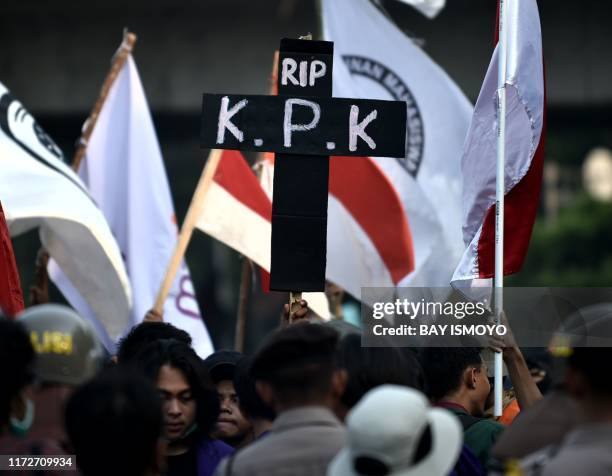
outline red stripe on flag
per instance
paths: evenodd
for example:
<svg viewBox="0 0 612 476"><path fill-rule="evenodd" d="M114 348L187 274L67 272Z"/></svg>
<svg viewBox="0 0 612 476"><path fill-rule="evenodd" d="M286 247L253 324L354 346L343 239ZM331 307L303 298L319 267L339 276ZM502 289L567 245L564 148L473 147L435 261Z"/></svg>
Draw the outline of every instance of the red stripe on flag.
<svg viewBox="0 0 612 476"><path fill-rule="evenodd" d="M271 221L272 206L269 199L261 187L255 175L242 155L238 151L232 150L224 150L216 171L214 177L214 181L239 201L266 220Z"/></svg>
<svg viewBox="0 0 612 476"><path fill-rule="evenodd" d="M16 264L11 240L1 203L0 205L0 303L0 307L7 316L13 317L24 309L24 301L18 272Z"/></svg>
<svg viewBox="0 0 612 476"><path fill-rule="evenodd" d="M390 273L392 280L396 284L414 269L414 255L412 238L404 210L400 200L392 185L374 161L369 158L343 157L332 157L330 161L330 193L336 197L363 229L373 243Z"/></svg>
<svg viewBox="0 0 612 476"><path fill-rule="evenodd" d="M401 202L391 183L375 163L369 158L332 157L330 161L330 191L343 205L370 238L390 273L392 280L397 283L414 269L414 254L411 233ZM226 150L223 154L214 178L217 183L242 203L267 220L271 221L271 203L243 156L238 151ZM266 279L262 275L264 287Z"/></svg>
<svg viewBox="0 0 612 476"><path fill-rule="evenodd" d="M504 276L520 271L525 258L537 213L542 180L544 159L544 150L546 135L546 87L544 87L544 96L543 123L539 143L527 174L505 195L504 206ZM478 269L480 278L493 278L495 273L495 204L487 211L478 245Z"/></svg>
<svg viewBox="0 0 612 476"><path fill-rule="evenodd" d="M269 293L270 291L270 276L269 272L264 269L265 268L258 267L260 272L261 286L262 291L265 293Z"/></svg>

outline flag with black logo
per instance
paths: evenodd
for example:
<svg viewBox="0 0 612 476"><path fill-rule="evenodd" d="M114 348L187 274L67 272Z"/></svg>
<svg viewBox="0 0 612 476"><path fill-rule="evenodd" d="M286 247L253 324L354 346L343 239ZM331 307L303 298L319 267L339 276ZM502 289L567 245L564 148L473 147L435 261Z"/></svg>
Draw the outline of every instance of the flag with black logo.
<svg viewBox="0 0 612 476"><path fill-rule="evenodd" d="M104 326L109 335L118 337L128 323L131 305L131 288L118 246L104 217L81 180L63 160L62 152L19 101L0 82L0 196L11 235L15 236L38 227L42 244L68 277Z"/></svg>
<svg viewBox="0 0 612 476"><path fill-rule="evenodd" d="M401 159L377 157L372 160L398 196L410 229L414 254L414 268L409 274L393 276L392 283L401 286L447 286L464 249L462 237L462 200L461 153L473 109L465 95L440 66L436 63L369 0L322 0L323 28L325 39L334 42L334 74L333 95L337 97L354 97L405 101L408 113L406 156ZM346 227L336 226L335 230L328 230L328 249L346 250L351 237L343 233ZM382 250L395 249L393 238L387 231ZM369 189L352 187L352 195L368 195ZM376 209L370 201L370 214L383 213L383 209ZM329 254L328 270L333 264L334 256ZM378 286L388 286L386 280L378 280ZM330 224L334 204L330 201Z"/></svg>

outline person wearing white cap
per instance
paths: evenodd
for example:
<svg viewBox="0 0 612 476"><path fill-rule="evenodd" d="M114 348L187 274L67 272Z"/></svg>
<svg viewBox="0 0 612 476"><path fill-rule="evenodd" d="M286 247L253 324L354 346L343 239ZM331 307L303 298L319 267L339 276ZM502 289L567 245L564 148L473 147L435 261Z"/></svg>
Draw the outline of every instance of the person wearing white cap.
<svg viewBox="0 0 612 476"><path fill-rule="evenodd" d="M393 385L384 385L369 391L347 416L347 441L345 446L332 461L328 468L327 476L352 476L369 475L402 476L440 476L448 474L454 466L460 454L463 436L461 426L457 418L443 409L431 408L425 396L418 391L410 388Z"/></svg>

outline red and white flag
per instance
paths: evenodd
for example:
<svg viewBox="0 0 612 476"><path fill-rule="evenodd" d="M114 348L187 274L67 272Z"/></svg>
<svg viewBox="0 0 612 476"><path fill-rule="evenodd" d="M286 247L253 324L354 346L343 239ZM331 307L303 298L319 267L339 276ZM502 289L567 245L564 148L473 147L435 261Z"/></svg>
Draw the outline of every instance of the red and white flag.
<svg viewBox="0 0 612 476"><path fill-rule="evenodd" d="M507 67L505 80L506 98L504 251L504 274L512 274L520 269L525 257L537 211L544 159L545 114L545 87L540 22L536 0L514 0L507 3ZM495 246L496 139L498 122L497 113L498 47L496 47L484 80L475 108L462 158L463 192L463 236L466 249L452 279L454 287L489 286L489 279L494 276Z"/></svg>
<svg viewBox="0 0 612 476"><path fill-rule="evenodd" d="M8 316L12 318L24 309L24 301L18 272L15 259L10 235L1 203L0 205L0 310Z"/></svg>
<svg viewBox="0 0 612 476"><path fill-rule="evenodd" d="M266 270L270 269L271 212L272 208L271 201L260 186L255 175L240 152L233 150L223 150L210 187L204 199L200 216L196 223L196 227L239 252Z"/></svg>
<svg viewBox="0 0 612 476"><path fill-rule="evenodd" d="M216 239L224 243L250 259L266 271L270 271L271 249L271 223L272 207L271 200L259 183L255 175L240 152L233 150L224 150L214 174L212 183L203 199L201 211L196 227ZM330 315L326 298L323 293L303 293L303 297L307 300L311 309L324 319L329 319Z"/></svg>

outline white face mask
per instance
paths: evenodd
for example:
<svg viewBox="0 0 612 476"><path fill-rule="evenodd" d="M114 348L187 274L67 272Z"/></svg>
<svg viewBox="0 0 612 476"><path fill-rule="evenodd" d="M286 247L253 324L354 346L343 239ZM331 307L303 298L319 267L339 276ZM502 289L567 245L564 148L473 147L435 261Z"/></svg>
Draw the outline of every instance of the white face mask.
<svg viewBox="0 0 612 476"><path fill-rule="evenodd" d="M32 401L28 398L22 397L24 400L25 408L25 412L24 416L22 420L12 417L10 419L10 432L16 436L22 437L25 436L31 427L33 423L34 419L34 405Z"/></svg>

